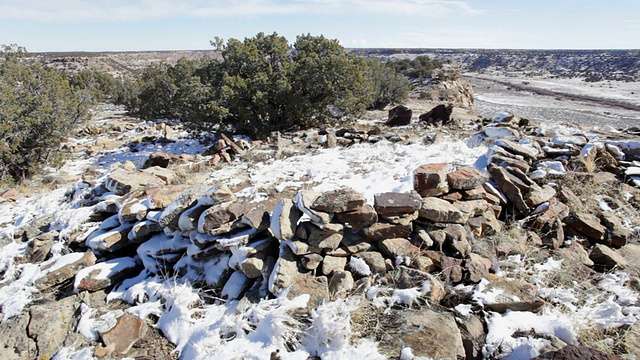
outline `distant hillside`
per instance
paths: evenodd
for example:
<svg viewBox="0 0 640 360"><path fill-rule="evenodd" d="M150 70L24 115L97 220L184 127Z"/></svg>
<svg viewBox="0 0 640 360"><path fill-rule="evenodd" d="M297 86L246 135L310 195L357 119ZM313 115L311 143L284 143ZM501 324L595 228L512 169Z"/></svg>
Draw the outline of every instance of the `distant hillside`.
<svg viewBox="0 0 640 360"><path fill-rule="evenodd" d="M460 64L463 71L496 75L518 75L554 78L581 78L588 82L607 80L629 81L640 81L640 50L498 50L476 49L353 49L355 53L372 56L397 57L410 57L420 55L427 55L433 58L455 61Z"/></svg>

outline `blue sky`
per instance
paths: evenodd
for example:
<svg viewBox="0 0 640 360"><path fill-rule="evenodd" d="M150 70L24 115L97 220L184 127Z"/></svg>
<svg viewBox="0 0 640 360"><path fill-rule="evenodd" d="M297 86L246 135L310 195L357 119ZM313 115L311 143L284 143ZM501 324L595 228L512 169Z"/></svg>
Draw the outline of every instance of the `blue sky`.
<svg viewBox="0 0 640 360"><path fill-rule="evenodd" d="M226 39L251 37L259 32L276 32L293 42L297 34L308 33L337 39L346 47L485 48L552 49L640 49L640 0L634 0L411 0L206 0L0 0L0 44L16 44L26 47L28 51L112 51L210 49L209 40L216 36Z"/></svg>

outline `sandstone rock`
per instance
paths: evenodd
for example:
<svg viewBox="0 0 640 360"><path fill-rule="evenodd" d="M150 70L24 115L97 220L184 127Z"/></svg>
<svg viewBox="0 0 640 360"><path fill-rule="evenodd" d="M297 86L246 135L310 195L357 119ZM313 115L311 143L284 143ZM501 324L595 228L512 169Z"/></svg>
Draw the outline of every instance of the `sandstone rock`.
<svg viewBox="0 0 640 360"><path fill-rule="evenodd" d="M624 259L627 264L624 269L628 273L632 276L640 277L640 244L636 243L631 243L633 244L628 244L617 250L617 253L621 255ZM624 266L624 263L620 264Z"/></svg>
<svg viewBox="0 0 640 360"><path fill-rule="evenodd" d="M74 289L78 291L86 290L94 292L114 285L128 276L136 269L137 265L136 261L130 257L124 257L110 260L86 267L78 272L75 277L74 285Z"/></svg>
<svg viewBox="0 0 640 360"><path fill-rule="evenodd" d="M343 237L341 245L345 247L349 253L353 254L361 252L368 251L372 249L373 245L361 235L353 229L345 228Z"/></svg>
<svg viewBox="0 0 640 360"><path fill-rule="evenodd" d="M211 200L214 204L219 203L227 202L236 200L235 194L230 190L226 184L222 183L217 183L212 186L206 191L206 197Z"/></svg>
<svg viewBox="0 0 640 360"><path fill-rule="evenodd" d="M31 319L29 311L19 316L8 318L4 318L0 323L0 358L8 360L31 359L37 358L37 347L35 341L29 335L27 330Z"/></svg>
<svg viewBox="0 0 640 360"><path fill-rule="evenodd" d="M437 359L463 359L465 355L461 334L453 315L446 313L438 313L431 310L403 310L394 312L388 315L395 318L394 326L389 326L387 333L390 338L381 344L382 348L388 347L394 349L400 349L404 347L411 347L415 356ZM382 324L386 323L385 319L381 319Z"/></svg>
<svg viewBox="0 0 640 360"><path fill-rule="evenodd" d="M516 181L505 169L490 163L487 168L492 178L498 185L508 200L512 202L518 212L523 213L528 212L528 207L525 202L523 195Z"/></svg>
<svg viewBox="0 0 640 360"><path fill-rule="evenodd" d="M322 193L309 190L300 190L296 195L293 200L298 209L304 213L310 218L312 222L319 224L326 224L330 223L333 217L333 214L327 212L310 209L314 203L322 194Z"/></svg>
<svg viewBox="0 0 640 360"><path fill-rule="evenodd" d="M557 249L562 246L565 240L565 235L562 221L557 217L556 220L546 224L542 229L542 233L543 235L541 239L543 245L551 249Z"/></svg>
<svg viewBox="0 0 640 360"><path fill-rule="evenodd" d="M410 225L397 224L383 223L376 223L364 229L364 233L365 237L371 241L378 241L386 239L399 238L406 238L410 236L412 232L412 226Z"/></svg>
<svg viewBox="0 0 640 360"><path fill-rule="evenodd" d="M253 279L258 278L262 276L262 272L264 269L264 260L260 258L256 257L252 257L247 259L240 263L240 270L249 278Z"/></svg>
<svg viewBox="0 0 640 360"><path fill-rule="evenodd" d="M465 281L473 283L477 283L479 282L488 275L493 264L491 260L483 257L477 254L471 253L465 261L464 265L465 271Z"/></svg>
<svg viewBox="0 0 640 360"><path fill-rule="evenodd" d="M640 323L634 323L629 329L624 336L622 341L622 345L627 352L631 355L635 355L636 357L640 356Z"/></svg>
<svg viewBox="0 0 640 360"><path fill-rule="evenodd" d="M573 207L581 205L582 203L581 199L575 195L575 194L570 188L566 186L562 186L558 192L558 197L565 203L571 207Z"/></svg>
<svg viewBox="0 0 640 360"><path fill-rule="evenodd" d="M439 196L449 192L447 177L448 164L442 163L435 163L433 164L428 164L422 165L415 170L414 177L414 189L422 196Z"/></svg>
<svg viewBox="0 0 640 360"><path fill-rule="evenodd" d="M388 115L388 119L386 123L387 126L400 126L409 125L411 122L412 114L412 110L407 107L403 106L397 106L389 110Z"/></svg>
<svg viewBox="0 0 640 360"><path fill-rule="evenodd" d="M336 219L340 222L347 224L358 230L362 230L370 225L375 224L378 220L378 214L372 206L368 204L364 204L364 205L354 210L335 214Z"/></svg>
<svg viewBox="0 0 640 360"><path fill-rule="evenodd" d="M559 350L547 352L532 359L533 360L623 360L618 356L604 353L598 350L586 346L568 345Z"/></svg>
<svg viewBox="0 0 640 360"><path fill-rule="evenodd" d="M452 224L447 226L444 230L445 234L445 241L443 245L443 249L448 255L457 257L462 258L466 257L471 251L471 245L467 238L467 233L465 229L462 225L458 224Z"/></svg>
<svg viewBox="0 0 640 360"><path fill-rule="evenodd" d="M554 198L550 199L548 208L535 219L531 226L533 229L540 230L546 225L556 219L564 219L569 213L569 209L564 203L560 202Z"/></svg>
<svg viewBox="0 0 640 360"><path fill-rule="evenodd" d="M364 195L348 187L342 188L323 193L320 197L318 197L312 205L311 208L315 210L331 213L338 213L356 210L362 207L366 202Z"/></svg>
<svg viewBox="0 0 640 360"><path fill-rule="evenodd" d="M171 198L173 198L170 203L165 206L159 218L158 223L163 227L168 227L175 230L179 229L178 223L180 215L187 209L194 205L200 194L201 188L192 188L184 190L184 192L180 191L180 188L170 188L168 192L156 193L151 196L150 202L158 206ZM166 195L161 195L163 193Z"/></svg>
<svg viewBox="0 0 640 360"><path fill-rule="evenodd" d="M335 224L334 223L325 225L321 228L312 225L308 240L309 245L323 249L333 250L337 248L340 244L343 238L344 230L344 226L340 224Z"/></svg>
<svg viewBox="0 0 640 360"><path fill-rule="evenodd" d="M130 193L123 197L124 199L120 208L118 212L118 217L121 222L129 222L139 220L145 218L147 213L149 210L146 192L142 190L138 190Z"/></svg>
<svg viewBox="0 0 640 360"><path fill-rule="evenodd" d="M434 197L427 197L422 199L422 203L419 212L419 217L425 219L435 222L456 223L464 223L469 217L465 218L464 213L455 206L444 200Z"/></svg>
<svg viewBox="0 0 640 360"><path fill-rule="evenodd" d="M167 168L169 165L171 160L171 156L166 153L161 151L157 151L149 155L148 159L144 162L143 168L149 168L155 166L163 168Z"/></svg>
<svg viewBox="0 0 640 360"><path fill-rule="evenodd" d="M363 252L353 255L354 257L359 258L365 261L368 266L373 274L386 274L386 269L385 260L382 255L378 252L374 251L370 251L366 252Z"/></svg>
<svg viewBox="0 0 640 360"><path fill-rule="evenodd" d="M567 225L585 236L590 240L598 242L602 242L606 233L606 228L600 224L600 221L597 216L591 214L581 213L576 213L564 219Z"/></svg>
<svg viewBox="0 0 640 360"><path fill-rule="evenodd" d="M309 254L311 253L316 254L322 254L322 249L318 247L310 245L306 242L302 241L287 241L286 243L294 253L294 254L299 256Z"/></svg>
<svg viewBox="0 0 640 360"><path fill-rule="evenodd" d="M600 216L601 223L608 229L606 236L607 240L607 244L617 248L624 246L630 240L634 233L628 227L624 226L621 219L616 215L611 212L602 212Z"/></svg>
<svg viewBox="0 0 640 360"><path fill-rule="evenodd" d="M389 192L385 193L374 194L374 208L379 215L384 215L412 213L420 209L421 203L421 197L416 193L402 193Z"/></svg>
<svg viewBox="0 0 640 360"><path fill-rule="evenodd" d="M30 321L28 327L28 332L35 341L38 354L37 359L50 359L63 347L63 343L68 333L75 330L76 321L74 315L78 309L79 303L76 296L69 296L61 300L37 305L32 305L30 311Z"/></svg>
<svg viewBox="0 0 640 360"><path fill-rule="evenodd" d="M545 185L541 187L535 185L530 188L530 192L526 193L525 202L531 208L548 201L555 196L556 190L552 187L548 185Z"/></svg>
<svg viewBox="0 0 640 360"><path fill-rule="evenodd" d="M33 263L37 263L41 262L45 260L49 254L51 249L54 244L54 238L58 236L57 231L55 232L51 232L39 235L35 238L27 243L27 247L26 254L27 258Z"/></svg>
<svg viewBox="0 0 640 360"><path fill-rule="evenodd" d="M128 352L134 344L145 336L147 329L146 324L136 316L129 313L125 313L120 317L118 318L117 323L113 328L105 332L101 333L102 340L107 347L113 344L116 353L124 355Z"/></svg>
<svg viewBox="0 0 640 360"><path fill-rule="evenodd" d="M504 167L510 167L517 168L526 173L529 173L530 169L530 165L525 161L517 158L504 156L499 154L495 154L491 156L491 162L499 166Z"/></svg>
<svg viewBox="0 0 640 360"><path fill-rule="evenodd" d="M420 249L414 245L408 240L403 238L392 238L379 241L379 246L383 253L393 258L402 257L406 257L413 258L417 257L420 253Z"/></svg>
<svg viewBox="0 0 640 360"><path fill-rule="evenodd" d="M270 216L265 205L262 204L249 209L246 211L242 217L241 222L249 226L257 232L260 232L269 228L270 222Z"/></svg>
<svg viewBox="0 0 640 360"><path fill-rule="evenodd" d="M469 167L465 167L457 170L453 172L447 174L447 178L448 182L450 188L458 190L469 190L480 186L490 178L484 173L474 168Z"/></svg>
<svg viewBox="0 0 640 360"><path fill-rule="evenodd" d="M128 240L135 244L138 244L146 241L153 235L162 232L162 228L157 222L149 220L145 220L136 223L131 229L127 236Z"/></svg>
<svg viewBox="0 0 640 360"><path fill-rule="evenodd" d="M283 241L292 239L295 235L297 224L302 214L290 199L280 199L276 205L272 213L270 225L271 231L278 240Z"/></svg>
<svg viewBox="0 0 640 360"><path fill-rule="evenodd" d="M512 141L505 139L500 139L496 144L502 147L508 151L514 154L522 156L528 160L533 161L537 159L537 155L531 150L527 148Z"/></svg>
<svg viewBox="0 0 640 360"><path fill-rule="evenodd" d="M208 204L206 205L198 202L194 205L181 213L178 218L178 226L180 230L186 232L198 229L198 223L200 218L205 211L212 206Z"/></svg>
<svg viewBox="0 0 640 360"><path fill-rule="evenodd" d="M249 289L254 282L254 280L250 278L241 271L234 271L230 276L222 288L220 292L220 296L228 301L237 300L241 298Z"/></svg>
<svg viewBox="0 0 640 360"><path fill-rule="evenodd" d="M590 259L588 254L584 247L579 244L574 242L568 246L563 248L558 249L555 253L561 258L566 260L565 264L566 263L573 264L580 264L586 266L593 266L594 262Z"/></svg>
<svg viewBox="0 0 640 360"><path fill-rule="evenodd" d="M201 215L198 221L198 232L205 233L209 233L219 228L223 225L239 219L244 213L245 204L233 201L217 204L216 204L204 211Z"/></svg>
<svg viewBox="0 0 640 360"><path fill-rule="evenodd" d="M321 271L323 275L330 276L336 271L343 271L345 268L347 260L345 257L325 256L323 260L322 265Z"/></svg>
<svg viewBox="0 0 640 360"><path fill-rule="evenodd" d="M475 200L484 199L487 195L486 191L483 186L477 186L477 187L470 189L461 191L462 197L463 199L468 200Z"/></svg>
<svg viewBox="0 0 640 360"><path fill-rule="evenodd" d="M311 310L316 308L320 305L330 300L330 296L327 277L321 276L316 277L311 274L304 274L292 284L290 291L286 294L288 299L292 299L300 295L307 294L311 297L307 305L307 309Z"/></svg>
<svg viewBox="0 0 640 360"><path fill-rule="evenodd" d="M187 196L193 200L194 200L199 196L202 189L198 187L195 188L190 185L171 185L147 190L145 191L148 195L149 209L164 209L170 205L173 201L182 196L185 192L193 195Z"/></svg>
<svg viewBox="0 0 640 360"><path fill-rule="evenodd" d="M85 244L88 247L94 250L113 253L114 252L120 250L132 244L128 239L128 235L132 228L132 224L129 223L125 223L114 229L107 231L95 231L86 239Z"/></svg>
<svg viewBox="0 0 640 360"><path fill-rule="evenodd" d="M314 253L310 253L312 254L307 254L301 257L301 263L304 268L308 270L314 270L318 268L324 258L322 255Z"/></svg>
<svg viewBox="0 0 640 360"><path fill-rule="evenodd" d="M484 307L492 311L503 313L508 310L515 311L527 311L534 312L541 308L545 302L537 296L537 291L535 286L531 284L517 280L509 280L501 278L490 278L487 287L481 292L486 293L495 293L499 295L484 298L483 303Z"/></svg>
<svg viewBox="0 0 640 360"><path fill-rule="evenodd" d="M479 359L483 358L482 353L486 340L486 336L483 324L479 317L472 314L465 316L456 316L456 320L461 331L463 345L466 353L467 359Z"/></svg>
<svg viewBox="0 0 640 360"><path fill-rule="evenodd" d="M300 273L298 269L297 256L287 247L285 246L280 248L280 254L277 260L269 278L269 291L273 294L277 296L285 289L290 286L303 277L303 274Z"/></svg>
<svg viewBox="0 0 640 360"><path fill-rule="evenodd" d="M354 280L351 272L347 271L335 271L329 282L329 289L330 293L337 297L346 297L349 293L354 287Z"/></svg>
<svg viewBox="0 0 640 360"><path fill-rule="evenodd" d="M168 185L174 183L177 176L175 172L169 169L157 166L154 166L141 170L142 173L147 174L153 175L159 178L163 181Z"/></svg>
<svg viewBox="0 0 640 360"><path fill-rule="evenodd" d="M442 271L442 275L446 282L451 284L455 284L460 283L463 279L463 266L462 268L463 260L461 259L455 258L444 255L441 255L439 259L439 264Z"/></svg>
<svg viewBox="0 0 640 360"><path fill-rule="evenodd" d="M72 278L82 269L95 264L96 258L95 254L92 252L87 252L83 253L72 253L62 256L55 261L41 267L42 275L34 282L40 291Z"/></svg>
<svg viewBox="0 0 640 360"><path fill-rule="evenodd" d="M503 230L503 226L501 222L497 220L493 212L487 212L486 214L478 216L471 218L467 221L467 225L469 226L472 231L472 234L477 237L486 236L490 236L499 233Z"/></svg>
<svg viewBox="0 0 640 360"><path fill-rule="evenodd" d="M117 195L123 195L132 191L163 186L166 183L156 176L155 175L141 172L131 171L127 171L123 169L116 169L109 174L105 183L105 187L110 191Z"/></svg>

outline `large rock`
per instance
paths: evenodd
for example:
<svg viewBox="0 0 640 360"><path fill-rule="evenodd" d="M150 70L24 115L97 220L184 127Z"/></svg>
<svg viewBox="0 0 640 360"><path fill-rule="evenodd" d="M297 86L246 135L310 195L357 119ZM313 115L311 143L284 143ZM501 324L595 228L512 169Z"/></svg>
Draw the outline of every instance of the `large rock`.
<svg viewBox="0 0 640 360"><path fill-rule="evenodd" d="M30 316L31 320L28 326L28 332L35 341L38 353L37 359L51 359L63 346L63 342L67 338L68 334L74 331L77 321L74 315L78 309L79 303L76 296L70 296L61 300L37 305L32 305L30 311Z"/></svg>
<svg viewBox="0 0 640 360"><path fill-rule="evenodd" d="M624 268L628 266L628 263L623 256L618 253L614 250L604 245L600 244L596 244L593 248L589 256L590 259L594 262L596 266L603 268L607 270L617 267Z"/></svg>
<svg viewBox="0 0 640 360"><path fill-rule="evenodd" d="M8 360L33 359L37 357L37 347L33 338L29 336L27 329L31 319L30 314L27 312L19 316L8 318L4 318L0 325L0 358Z"/></svg>
<svg viewBox="0 0 640 360"><path fill-rule="evenodd" d="M365 237L371 241L378 241L386 239L397 238L407 238L411 235L412 231L412 224L398 224L384 223L378 222L364 229L364 233Z"/></svg>
<svg viewBox="0 0 640 360"><path fill-rule="evenodd" d="M347 262L347 258L343 257L331 256L325 256L322 265L321 271L323 275L329 276L338 271L344 271Z"/></svg>
<svg viewBox="0 0 640 360"><path fill-rule="evenodd" d="M340 222L348 224L355 229L360 230L360 231L369 226L376 223L378 220L378 214L372 206L368 204L364 204L364 205L354 210L335 214L336 219Z"/></svg>
<svg viewBox="0 0 640 360"><path fill-rule="evenodd" d="M310 218L312 222L319 224L325 224L330 223L333 217L332 213L316 210L311 208L314 203L322 194L322 193L310 190L300 190L296 195L293 200L294 204L298 207L299 210L306 214Z"/></svg>
<svg viewBox="0 0 640 360"><path fill-rule="evenodd" d="M450 188L458 190L469 190L474 188L480 186L488 180L488 175L474 168L469 167L465 167L452 172L447 174L447 178L448 182Z"/></svg>
<svg viewBox="0 0 640 360"><path fill-rule="evenodd" d="M78 272L84 268L95 264L96 260L96 257L94 253L89 251L84 253L71 253L63 256L41 268L42 274L35 282L36 286L41 290L45 289L58 284L66 280L73 278Z"/></svg>
<svg viewBox="0 0 640 360"><path fill-rule="evenodd" d="M374 207L377 213L381 215L394 215L412 213L420 209L421 203L421 197L416 193L404 193L389 192L385 193L374 194Z"/></svg>
<svg viewBox="0 0 640 360"><path fill-rule="evenodd" d="M449 190L447 179L448 164L444 163L435 163L431 164L420 165L415 171L414 176L414 188L422 197L431 196L439 196L447 193Z"/></svg>
<svg viewBox="0 0 640 360"><path fill-rule="evenodd" d="M628 244L617 250L617 253L621 255L625 260L627 264L625 268L626 272L633 276L640 277L640 244L636 243Z"/></svg>
<svg viewBox="0 0 640 360"><path fill-rule="evenodd" d="M344 226L340 224L335 224L327 224L322 228L312 226L311 231L307 240L309 245L322 249L333 250L337 249L343 239L344 230Z"/></svg>
<svg viewBox="0 0 640 360"><path fill-rule="evenodd" d="M386 123L387 126L399 126L410 125L412 116L412 111L410 108L403 106L397 106L389 110L388 115L388 119Z"/></svg>
<svg viewBox="0 0 640 360"><path fill-rule="evenodd" d="M380 346L383 350L388 349L392 351L408 347L412 348L414 356L437 359L465 359L465 352L460 331L452 314L446 313L440 313L430 310L395 310L378 321L387 326L385 332L387 336Z"/></svg>
<svg viewBox="0 0 640 360"><path fill-rule="evenodd" d="M422 199L421 207L419 211L419 217L425 219L435 222L456 223L465 223L468 218L461 210L447 201L434 197L427 197Z"/></svg>
<svg viewBox="0 0 640 360"><path fill-rule="evenodd" d="M622 219L613 213L607 211L600 214L600 218L601 222L608 230L606 235L607 239L607 244L617 248L624 246L630 240L633 235L633 231L626 226L622 223Z"/></svg>
<svg viewBox="0 0 640 360"><path fill-rule="evenodd" d="M557 351L549 351L534 358L531 360L623 360L620 357L612 354L607 354L587 346L568 345Z"/></svg>
<svg viewBox="0 0 640 360"><path fill-rule="evenodd" d="M101 333L102 340L107 347L112 346L117 354L123 355L129 352L129 351L134 344L145 336L147 329L146 324L139 318L129 313L125 313L118 318L115 326L111 329L105 332Z"/></svg>
<svg viewBox="0 0 640 360"><path fill-rule="evenodd" d="M307 307L308 311L316 308L320 305L330 300L330 295L327 277L321 276L316 277L311 274L302 274L292 285L290 290L287 294L287 298L292 299L300 295L308 294L310 297Z"/></svg>
<svg viewBox="0 0 640 360"><path fill-rule="evenodd" d="M123 257L109 260L105 262L86 267L78 272L75 277L74 288L78 291L86 290L91 291L97 291L108 287L114 285L131 274L137 266L135 259L130 257Z"/></svg>
<svg viewBox="0 0 640 360"><path fill-rule="evenodd" d="M294 204L292 200L286 199L280 199L277 203L272 213L270 221L270 227L271 231L276 238L281 241L289 240L293 238L296 232L297 224L302 214L302 213Z"/></svg>
<svg viewBox="0 0 640 360"><path fill-rule="evenodd" d="M528 148L509 140L505 139L500 139L496 144L502 147L513 154L522 156L528 160L533 161L537 159L537 154L532 150Z"/></svg>
<svg viewBox="0 0 640 360"><path fill-rule="evenodd" d="M272 294L277 295L303 277L303 275L299 272L297 256L292 252L288 246L281 246L279 259L278 258L269 278L269 290Z"/></svg>
<svg viewBox="0 0 640 360"><path fill-rule="evenodd" d="M592 214L582 213L576 213L564 219L567 225L586 237L590 240L597 242L603 242L606 232L606 228L600 223L600 219L596 216Z"/></svg>
<svg viewBox="0 0 640 360"><path fill-rule="evenodd" d="M315 210L331 213L337 213L351 211L355 210L361 207L366 203L366 199L363 194L360 193L351 188L346 187L326 192L317 198L312 205L311 208Z"/></svg>
<svg viewBox="0 0 640 360"><path fill-rule="evenodd" d="M491 277L487 286L482 291L483 294L492 294L482 298L482 303L484 307L492 311L503 313L508 310L515 311L527 311L534 312L541 308L545 302L537 296L537 291L535 285L517 280L510 280L502 278Z"/></svg>
<svg viewBox="0 0 640 360"><path fill-rule="evenodd" d="M132 228L132 224L128 223L124 223L118 227L108 231L96 231L87 238L85 242L86 246L94 250L105 252L114 252L122 249L132 244L128 237L129 233Z"/></svg>
<svg viewBox="0 0 640 360"><path fill-rule="evenodd" d="M530 188L530 190L525 196L525 202L528 207L532 208L538 205L548 201L555 196L556 190L552 187L548 185L540 186L535 185Z"/></svg>
<svg viewBox="0 0 640 360"><path fill-rule="evenodd" d="M204 211L201 215L198 221L198 231L202 233L209 233L219 228L223 225L239 219L244 213L245 204L236 201L226 202L227 203L216 204Z"/></svg>
<svg viewBox="0 0 640 360"><path fill-rule="evenodd" d="M136 190L142 190L149 188L159 187L167 184L155 175L137 171L129 171L122 169L116 169L109 174L105 183L106 188L110 191L118 195L123 195Z"/></svg>
<svg viewBox="0 0 640 360"><path fill-rule="evenodd" d="M168 167L171 161L171 156L166 153L161 151L157 151L149 155L148 159L144 162L143 168L147 168L155 166L166 168Z"/></svg>
<svg viewBox="0 0 640 360"><path fill-rule="evenodd" d="M353 255L355 257L364 260L367 265L370 269L373 274L386 274L386 266L384 257L380 253L376 251L370 251L368 252L363 252Z"/></svg>
<svg viewBox="0 0 640 360"><path fill-rule="evenodd" d="M171 191L166 195L170 198L173 197L173 200L165 207L160 216L158 222L163 227L168 227L173 230L179 230L179 217L184 211L194 205L201 193L202 189L198 187L184 190L184 191L176 195L175 191ZM167 198L162 198L159 197L155 200L153 199L149 200L153 203L160 202L166 202ZM157 196L155 194L151 196ZM175 189L179 190L180 188Z"/></svg>
<svg viewBox="0 0 640 360"><path fill-rule="evenodd" d="M525 213L529 210L522 193L520 183L519 185L518 180L511 175L503 168L493 164L488 164L487 169L493 179L497 184L502 192L510 202L512 202L518 212Z"/></svg>
<svg viewBox="0 0 640 360"><path fill-rule="evenodd" d="M379 246L383 253L392 258L403 257L416 258L420 253L420 249L416 246L412 244L409 240L402 238L393 238L379 241Z"/></svg>

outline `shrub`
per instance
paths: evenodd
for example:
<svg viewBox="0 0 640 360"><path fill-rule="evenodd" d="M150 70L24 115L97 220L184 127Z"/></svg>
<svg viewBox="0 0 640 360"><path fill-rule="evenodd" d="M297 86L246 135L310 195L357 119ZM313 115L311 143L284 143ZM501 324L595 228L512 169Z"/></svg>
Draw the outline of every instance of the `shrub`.
<svg viewBox="0 0 640 360"><path fill-rule="evenodd" d="M120 96L123 90L123 83L109 74L103 72L88 70L80 70L79 72L71 76L69 80L72 87L79 90L86 90L92 95L94 102L101 102L108 99L117 100Z"/></svg>
<svg viewBox="0 0 640 360"><path fill-rule="evenodd" d="M299 36L291 47L283 36L259 34L243 40L231 39L225 44L218 37L214 43L221 55L221 60L210 59L202 62L181 61L173 67L165 64L153 65L134 83L128 85L124 102L128 109L145 118L179 118L192 132L215 131L232 131L258 138L265 138L273 131L317 126L323 124L332 124L347 116L357 115L368 107L403 101L408 91L408 82L390 68L374 60L361 58L349 53L335 40L308 35Z"/></svg>
<svg viewBox="0 0 640 360"><path fill-rule="evenodd" d="M61 143L73 128L86 119L92 96L82 91L75 91L70 85L64 74L54 69L43 66L37 63L29 64L23 60L24 49L13 46L4 46L0 54L0 136L3 140L0 144L0 176L2 181L19 180L28 177L41 166L49 162Z"/></svg>

